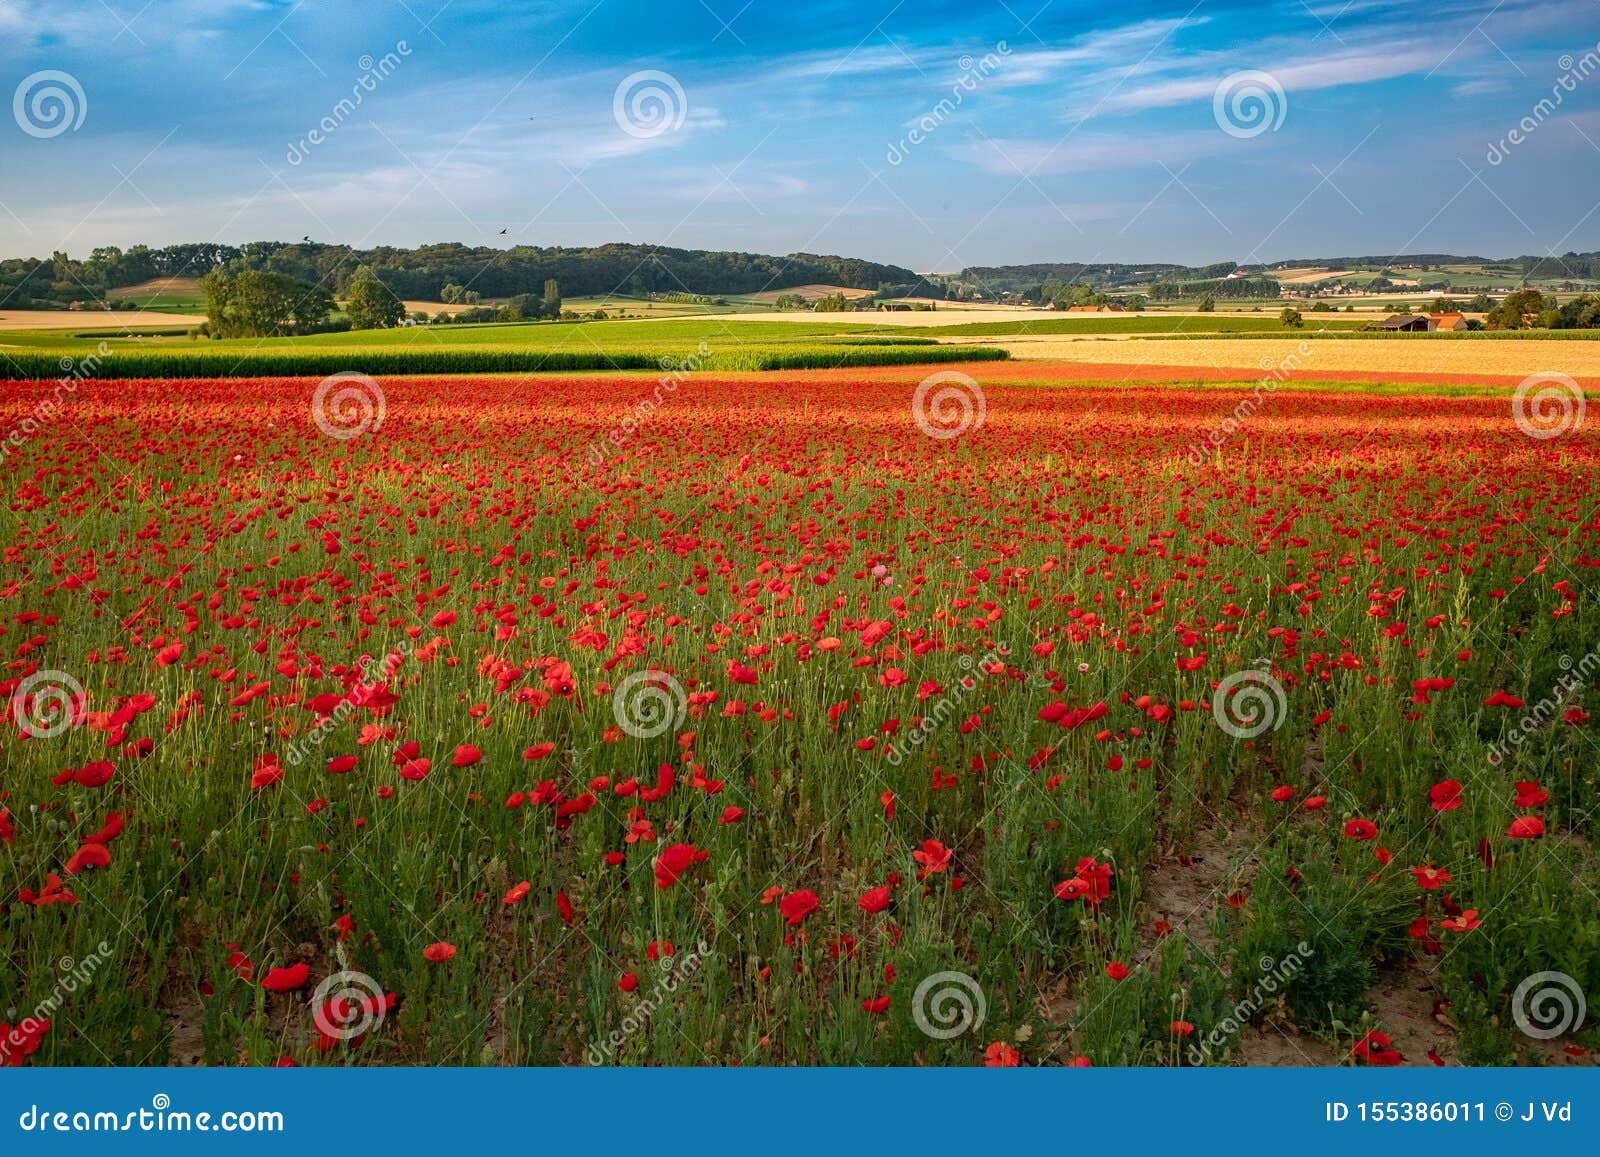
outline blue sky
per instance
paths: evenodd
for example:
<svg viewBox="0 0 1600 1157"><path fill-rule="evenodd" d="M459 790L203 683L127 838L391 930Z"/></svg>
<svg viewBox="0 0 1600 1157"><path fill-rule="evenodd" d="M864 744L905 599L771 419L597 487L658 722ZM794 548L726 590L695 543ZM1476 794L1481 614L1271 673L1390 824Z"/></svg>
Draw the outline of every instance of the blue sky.
<svg viewBox="0 0 1600 1157"><path fill-rule="evenodd" d="M812 0L587 0L547 3L428 0L0 0L0 96L14 93L13 117L0 116L0 254L85 253L95 245L309 237L362 245L654 242L699 248L846 253L938 272L972 265L1061 260L1235 260L1420 251L1502 255L1600 249L1600 0L1446 0L1428 5L1362 0L1116 5L1046 0ZM37 73L66 73L81 93L82 122L63 129L27 98L53 81ZM642 86L665 98L632 114L627 97ZM1247 97L1236 113L1225 98L1242 87Z"/></svg>

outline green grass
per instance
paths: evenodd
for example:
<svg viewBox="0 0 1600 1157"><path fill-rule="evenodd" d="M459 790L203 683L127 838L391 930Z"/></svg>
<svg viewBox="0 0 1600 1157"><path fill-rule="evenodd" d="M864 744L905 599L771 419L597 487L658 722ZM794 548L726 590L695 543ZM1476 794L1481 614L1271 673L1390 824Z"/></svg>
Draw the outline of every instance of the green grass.
<svg viewBox="0 0 1600 1157"><path fill-rule="evenodd" d="M0 335L0 378L19 379L59 377L64 357L81 361L103 348L99 373L123 377L246 377L276 375L322 375L349 370L377 375L670 369L692 359L691 368L720 372L942 363L1004 359L1005 352L978 346L941 347L924 334L839 323L805 324L748 322L728 323L702 320L468 325L320 334L289 338L205 340L167 334L133 336L121 330L65 334L16 331Z"/></svg>

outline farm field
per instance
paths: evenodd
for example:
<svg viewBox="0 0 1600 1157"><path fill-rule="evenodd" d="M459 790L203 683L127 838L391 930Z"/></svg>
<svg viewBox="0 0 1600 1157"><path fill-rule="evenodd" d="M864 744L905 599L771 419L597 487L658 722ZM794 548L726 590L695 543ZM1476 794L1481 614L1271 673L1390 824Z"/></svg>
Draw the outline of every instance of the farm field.
<svg viewBox="0 0 1600 1157"><path fill-rule="evenodd" d="M0 348L11 342L13 333L35 331L84 331L103 329L120 334L128 329L156 327L169 328L197 325L205 320L204 314L188 315L145 310L127 311L13 310L0 312Z"/></svg>
<svg viewBox="0 0 1600 1157"><path fill-rule="evenodd" d="M197 277L160 277L136 284L107 290L106 297L111 300L133 300L141 310L194 315L204 318L207 304L206 296Z"/></svg>
<svg viewBox="0 0 1600 1157"><path fill-rule="evenodd" d="M12 727L0 776L0 945L21 993L52 991L65 958L95 962L94 977L3 1059L34 1064L1139 1064L1591 1064L1596 1029L1539 1041L1524 1034L1530 978L1553 972L1600 987L1594 721L1600 440L1566 399L1302 390L1261 399L1247 389L1046 389L984 378L1000 366L689 376L660 396L647 377L85 382L41 424L35 408L53 384L8 385L0 399L10 475L0 592Z"/></svg>
<svg viewBox="0 0 1600 1157"><path fill-rule="evenodd" d="M1336 335L1320 338L1308 328L1302 336L1221 338L1194 341L1131 337L1123 340L1085 341L1037 335L994 336L980 339L983 345L1003 348L1015 359L1238 370L1247 378L1289 364L1297 377L1314 377L1321 373L1368 372L1380 377L1387 372L1430 374L1446 380L1458 375L1525 375L1553 370L1579 379L1600 376L1600 342L1583 339L1549 338L1514 340L1495 335L1478 338L1471 336L1365 338Z"/></svg>
<svg viewBox="0 0 1600 1157"><path fill-rule="evenodd" d="M817 323L800 329L780 322L727 324L718 317L696 319L426 326L251 339L198 340L185 335L131 336L120 330L6 334L0 345L0 375L13 378L57 377L62 358L99 357L101 377L113 372L140 377L249 376L266 372L322 375L344 371L411 374L462 372L546 372L576 370L705 369L734 370L942 362L1005 357L998 349L941 349L932 338L854 323Z"/></svg>

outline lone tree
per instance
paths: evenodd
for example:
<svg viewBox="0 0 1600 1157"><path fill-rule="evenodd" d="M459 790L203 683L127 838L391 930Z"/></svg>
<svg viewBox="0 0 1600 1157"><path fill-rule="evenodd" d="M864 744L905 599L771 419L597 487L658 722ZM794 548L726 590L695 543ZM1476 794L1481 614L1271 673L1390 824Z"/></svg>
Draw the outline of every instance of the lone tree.
<svg viewBox="0 0 1600 1157"><path fill-rule="evenodd" d="M390 328L399 324L406 314L403 304L381 281L374 277L365 277L355 281L348 287L345 311L354 329L369 329Z"/></svg>
<svg viewBox="0 0 1600 1157"><path fill-rule="evenodd" d="M1523 289L1512 293L1486 314L1485 320L1490 329L1519 329L1535 326L1540 323L1540 316L1550 308L1543 294L1535 289Z"/></svg>
<svg viewBox="0 0 1600 1157"><path fill-rule="evenodd" d="M1279 321L1284 326L1297 328L1303 326L1303 318L1299 310L1292 307L1286 307L1279 313Z"/></svg>
<svg viewBox="0 0 1600 1157"><path fill-rule="evenodd" d="M332 295L319 286L279 274L250 269L233 275L216 268L201 279L200 284L207 298L207 334L217 338L279 336L308 333L324 325L333 305Z"/></svg>
<svg viewBox="0 0 1600 1157"><path fill-rule="evenodd" d="M554 279L547 279L544 283L543 297L544 315L553 318L559 318L561 310L562 299L558 281Z"/></svg>

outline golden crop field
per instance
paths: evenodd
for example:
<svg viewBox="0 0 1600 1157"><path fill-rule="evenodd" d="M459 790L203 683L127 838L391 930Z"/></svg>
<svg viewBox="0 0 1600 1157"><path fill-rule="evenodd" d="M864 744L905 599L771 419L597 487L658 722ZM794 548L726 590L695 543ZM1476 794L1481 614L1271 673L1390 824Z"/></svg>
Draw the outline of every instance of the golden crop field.
<svg viewBox="0 0 1600 1157"><path fill-rule="evenodd" d="M1299 363L1297 376L1314 376L1319 372L1369 371L1415 373L1520 375L1552 371L1578 378L1600 376L1600 342L1580 340L1329 338L1304 337L1184 340L1119 337L1098 339L1043 337L985 338L985 344L1006 348L1014 358L1113 364L1216 368L1272 369L1294 355Z"/></svg>

